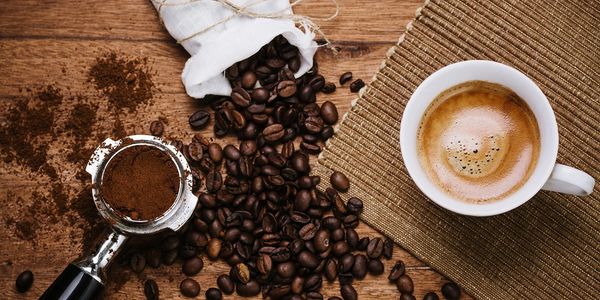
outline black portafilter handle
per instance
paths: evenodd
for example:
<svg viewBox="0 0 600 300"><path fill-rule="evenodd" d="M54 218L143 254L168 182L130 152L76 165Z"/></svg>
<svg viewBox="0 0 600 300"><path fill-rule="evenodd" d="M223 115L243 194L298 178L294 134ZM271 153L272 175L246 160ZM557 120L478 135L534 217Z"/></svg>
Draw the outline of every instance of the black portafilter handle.
<svg viewBox="0 0 600 300"><path fill-rule="evenodd" d="M97 298L101 293L104 288L103 278L112 260L118 253L128 237L111 229L106 234L105 240L100 244L98 248L93 254L73 263L69 264L44 293L39 299L42 300L92 300Z"/></svg>
<svg viewBox="0 0 600 300"><path fill-rule="evenodd" d="M104 287L103 283L74 264L69 264L64 270L39 299L42 300L78 300L97 299Z"/></svg>

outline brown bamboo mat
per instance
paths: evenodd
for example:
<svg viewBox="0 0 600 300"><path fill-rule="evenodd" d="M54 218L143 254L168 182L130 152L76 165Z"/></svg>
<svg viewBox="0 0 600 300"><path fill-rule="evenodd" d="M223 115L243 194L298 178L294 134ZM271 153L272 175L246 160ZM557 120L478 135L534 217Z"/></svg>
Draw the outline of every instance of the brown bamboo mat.
<svg viewBox="0 0 600 300"><path fill-rule="evenodd" d="M399 144L399 130L403 109L412 92L429 74L450 63L470 59L484 59L498 61L515 67L531 77L544 91L556 112L560 133L559 162L579 168L600 180L600 2L575 0L553 1L488 0L466 1L426 1L397 45L388 51L388 57L370 85L361 91L359 98L320 157L316 172L327 178L333 169L347 173L353 183L349 194L361 197L365 202L364 220L390 237L434 268L457 282L475 297L486 299L598 299L600 294L600 195L597 190L586 199L543 191L526 204L506 214L485 218L465 217L445 211L427 199L411 181L402 162Z"/></svg>

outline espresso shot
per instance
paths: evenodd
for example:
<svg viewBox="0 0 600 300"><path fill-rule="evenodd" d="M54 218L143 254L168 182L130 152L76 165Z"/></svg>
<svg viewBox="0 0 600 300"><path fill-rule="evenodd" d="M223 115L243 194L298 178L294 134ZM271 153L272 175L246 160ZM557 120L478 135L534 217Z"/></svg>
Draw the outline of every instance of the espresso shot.
<svg viewBox="0 0 600 300"><path fill-rule="evenodd" d="M419 128L418 137L419 160L431 180L445 192L464 201L474 203L487 203L506 198L520 188L530 177L537 163L540 146L540 135L535 116L526 103L513 91L500 85L482 81L469 81L450 88L438 95L426 111Z"/></svg>
<svg viewBox="0 0 600 300"><path fill-rule="evenodd" d="M180 179L176 166L171 158L158 148L143 145L129 147L116 154L114 158L110 160L103 175L100 193L105 202L116 212L133 220L152 220L161 216L172 206L176 199L179 191Z"/></svg>

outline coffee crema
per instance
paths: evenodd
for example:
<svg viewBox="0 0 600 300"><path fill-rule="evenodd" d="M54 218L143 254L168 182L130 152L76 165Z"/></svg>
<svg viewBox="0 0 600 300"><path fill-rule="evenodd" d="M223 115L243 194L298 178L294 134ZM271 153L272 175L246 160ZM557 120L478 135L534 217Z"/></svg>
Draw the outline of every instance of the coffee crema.
<svg viewBox="0 0 600 300"><path fill-rule="evenodd" d="M453 87L439 94L426 111L421 121L418 133L418 151L420 163L432 181L448 194L455 198L471 203L486 203L505 198L519 189L530 177L537 163L540 146L540 139L538 125L534 115L526 103L513 91L503 86L483 81L469 81Z"/></svg>

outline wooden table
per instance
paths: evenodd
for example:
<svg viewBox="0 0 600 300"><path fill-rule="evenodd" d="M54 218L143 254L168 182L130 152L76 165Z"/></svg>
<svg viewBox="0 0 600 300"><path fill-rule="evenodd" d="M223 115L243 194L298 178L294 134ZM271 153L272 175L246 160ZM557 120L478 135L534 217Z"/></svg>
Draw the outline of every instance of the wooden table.
<svg viewBox="0 0 600 300"><path fill-rule="evenodd" d="M51 83L69 91L104 101L86 80L86 73L95 58L107 51L114 50L133 56L147 56L155 72L154 81L161 89L152 106L140 110L125 122L128 133L147 133L149 123L162 115L169 119L167 130L170 135L188 140L193 133L187 124L187 117L198 105L185 94L180 78L180 74L188 55L168 34L162 26L150 2L143 0L119 1L62 0L58 1L7 0L0 3L0 102L0 112L4 112L14 101L25 97L22 89L39 87ZM322 23L322 29L341 51L336 57L329 51L319 51L318 58L321 73L333 82L344 71L352 71L355 77L369 81L385 56L385 52L396 43L406 24L413 19L415 9L421 5L422 0L367 0L361 1L339 0L341 9L339 17L332 21ZM0 288L3 299L36 299L68 263L79 255L79 244L71 242L69 236L80 237L82 233L76 229L57 225L42 229L34 242L16 238L12 226L3 226L0 230ZM31 196L32 190L47 189L49 181L12 164L0 163L0 218L3 223L35 200ZM157 279L161 292L161 298L181 298L178 289L179 281L184 277L176 265L145 270L143 276L135 275L121 267L117 267L109 274L112 278L128 276L129 280L121 287L109 282L107 299L143 299L141 283L146 276ZM394 253L394 259L385 263L387 273L396 259L402 259L407 265L408 273L414 281L416 298L420 300L427 291L436 291L441 298L440 288L446 279L407 252L398 247ZM399 294L395 286L387 282L385 276L369 277L355 283L361 299L398 299ZM215 278L228 270L226 263L205 261L204 271L195 277L202 286L202 298L206 289L215 286ZM325 16L333 11L334 6L324 1L307 1L296 9L297 13L313 16ZM350 93L347 88L339 88L335 94L319 96L319 101L332 100L342 113L347 112L355 95ZM25 269L31 269L35 275L35 282L32 289L24 295L16 293L14 283L16 276ZM59 175L67 185L77 185L68 166ZM361 223L358 230L360 235L378 236L377 230ZM338 295L340 287L336 284L325 284L323 291L326 296ZM61 148L53 143L51 148L60 162ZM212 130L206 129L203 133L212 137ZM0 113L0 123L7 117Z"/></svg>

